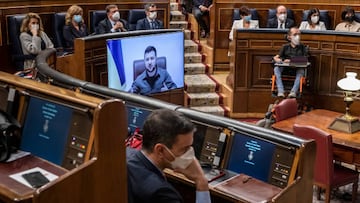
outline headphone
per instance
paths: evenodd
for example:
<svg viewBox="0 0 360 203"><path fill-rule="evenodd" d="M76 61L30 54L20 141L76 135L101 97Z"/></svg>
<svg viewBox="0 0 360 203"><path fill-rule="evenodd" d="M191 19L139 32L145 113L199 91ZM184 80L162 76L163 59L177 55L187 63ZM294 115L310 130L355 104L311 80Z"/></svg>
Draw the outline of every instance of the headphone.
<svg viewBox="0 0 360 203"><path fill-rule="evenodd" d="M5 162L10 157L11 153L15 152L19 147L20 143L20 131L21 127L18 121L10 115L5 112L1 110L0 111L0 162Z"/></svg>

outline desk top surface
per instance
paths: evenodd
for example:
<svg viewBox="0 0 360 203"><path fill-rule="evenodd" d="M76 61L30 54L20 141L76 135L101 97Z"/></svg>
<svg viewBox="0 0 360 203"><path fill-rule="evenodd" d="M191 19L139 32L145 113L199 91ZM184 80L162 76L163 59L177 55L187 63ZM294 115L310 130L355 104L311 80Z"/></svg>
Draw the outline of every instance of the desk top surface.
<svg viewBox="0 0 360 203"><path fill-rule="evenodd" d="M49 162L45 160L29 155L12 162L6 163L0 163L0 200L4 198L12 200L17 199L25 199L30 198L36 189L31 188L24 185L9 177L10 175L24 171L32 168L39 167L54 174L58 176L65 174L67 170Z"/></svg>
<svg viewBox="0 0 360 203"><path fill-rule="evenodd" d="M333 122L335 118L344 115L340 113L327 110L321 109L315 109L317 110L310 111L295 117L290 118L279 122L274 123L272 126L274 129L282 131L288 133L293 133L293 124L307 125L311 125L331 134L333 137L333 143L338 145L342 145L353 149L354 150L360 151L360 131L352 134L329 129L328 130L328 126Z"/></svg>

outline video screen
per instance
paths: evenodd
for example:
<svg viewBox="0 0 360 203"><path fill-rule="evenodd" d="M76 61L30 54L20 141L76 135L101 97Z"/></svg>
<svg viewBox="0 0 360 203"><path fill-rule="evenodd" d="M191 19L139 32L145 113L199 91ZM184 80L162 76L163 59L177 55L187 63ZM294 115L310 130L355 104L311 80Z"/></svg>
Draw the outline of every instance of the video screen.
<svg viewBox="0 0 360 203"><path fill-rule="evenodd" d="M161 33L155 34L134 36L107 40L107 52L108 74L108 87L110 88L143 95L150 95L155 93L167 91L184 87L184 35L182 31L177 32Z"/></svg>
<svg viewBox="0 0 360 203"><path fill-rule="evenodd" d="M135 130L138 129L142 130L143 126L144 123L148 115L150 115L152 111L149 109L144 108L132 105L126 104L127 113L128 119L128 131L130 134L134 133Z"/></svg>
<svg viewBox="0 0 360 203"><path fill-rule="evenodd" d="M73 109L65 106L35 97L30 97L23 125L22 136L20 147L21 150L30 152L34 155L40 157L56 164L61 165L64 159L65 149L71 124Z"/></svg>
<svg viewBox="0 0 360 203"><path fill-rule="evenodd" d="M234 135L228 162L227 169L238 173L243 173L249 175L265 182L268 182L269 178L269 175L272 170L272 164L274 153L277 146L272 143L268 142L245 135L238 132Z"/></svg>

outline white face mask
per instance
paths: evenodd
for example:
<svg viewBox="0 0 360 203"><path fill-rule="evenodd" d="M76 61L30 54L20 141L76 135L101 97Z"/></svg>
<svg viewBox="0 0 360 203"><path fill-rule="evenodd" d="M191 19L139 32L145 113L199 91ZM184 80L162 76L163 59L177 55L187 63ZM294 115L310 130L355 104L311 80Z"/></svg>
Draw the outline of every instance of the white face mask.
<svg viewBox="0 0 360 203"><path fill-rule="evenodd" d="M184 169L188 167L192 162L194 160L195 156L194 152L193 147L190 147L185 153L178 157L176 157L166 146L166 148L170 154L174 157L174 160L170 162L173 169L178 168Z"/></svg>
<svg viewBox="0 0 360 203"><path fill-rule="evenodd" d="M311 22L315 24L317 24L319 20L319 16L312 16L311 18Z"/></svg>
<svg viewBox="0 0 360 203"><path fill-rule="evenodd" d="M118 21L120 18L120 14L117 10L114 14L113 12L112 18L114 21Z"/></svg>
<svg viewBox="0 0 360 203"><path fill-rule="evenodd" d="M39 30L39 24L31 24L31 30Z"/></svg>
<svg viewBox="0 0 360 203"><path fill-rule="evenodd" d="M286 14L280 14L278 17L278 18L281 22L285 22L286 20L286 16L287 18Z"/></svg>
<svg viewBox="0 0 360 203"><path fill-rule="evenodd" d="M157 15L157 13L155 10L154 12L150 12L149 17L149 18L153 20L156 19Z"/></svg>
<svg viewBox="0 0 360 203"><path fill-rule="evenodd" d="M296 36L292 36L291 41L294 45L299 45L300 43L300 35L294 35Z"/></svg>

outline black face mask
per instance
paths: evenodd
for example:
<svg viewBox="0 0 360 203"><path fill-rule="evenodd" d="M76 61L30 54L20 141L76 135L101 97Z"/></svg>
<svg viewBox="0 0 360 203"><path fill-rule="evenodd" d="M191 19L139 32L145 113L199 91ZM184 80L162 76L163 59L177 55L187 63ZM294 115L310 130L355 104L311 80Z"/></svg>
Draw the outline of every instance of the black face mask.
<svg viewBox="0 0 360 203"><path fill-rule="evenodd" d="M347 16L346 15L345 20L351 23L354 21L354 16Z"/></svg>

